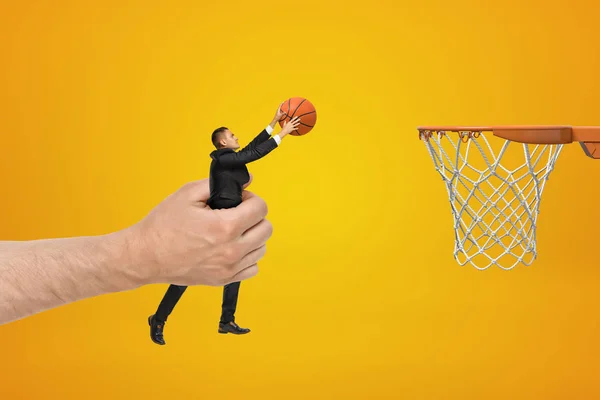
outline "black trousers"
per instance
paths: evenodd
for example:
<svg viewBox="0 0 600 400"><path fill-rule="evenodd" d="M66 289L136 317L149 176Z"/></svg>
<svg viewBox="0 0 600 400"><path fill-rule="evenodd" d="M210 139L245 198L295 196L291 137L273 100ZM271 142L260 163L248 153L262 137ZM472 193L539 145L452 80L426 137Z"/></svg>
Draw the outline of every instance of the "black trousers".
<svg viewBox="0 0 600 400"><path fill-rule="evenodd" d="M188 286L170 285L161 301L155 314L156 321L166 322L177 303L187 288ZM235 321L235 314L240 285L240 282L234 282L224 286L223 293L222 307L220 323L224 324ZM241 199L237 201L221 199L209 205L212 209L231 208L235 207L241 203Z"/></svg>

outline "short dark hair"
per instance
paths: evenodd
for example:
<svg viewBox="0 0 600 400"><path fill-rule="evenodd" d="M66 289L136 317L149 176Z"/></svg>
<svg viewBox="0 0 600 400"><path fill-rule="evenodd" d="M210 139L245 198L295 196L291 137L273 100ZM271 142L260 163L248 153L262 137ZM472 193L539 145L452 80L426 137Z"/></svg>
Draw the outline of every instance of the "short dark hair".
<svg viewBox="0 0 600 400"><path fill-rule="evenodd" d="M219 127L213 131L211 138L213 145L219 150L220 146L219 140L220 141L222 137L222 134L229 128L223 127Z"/></svg>

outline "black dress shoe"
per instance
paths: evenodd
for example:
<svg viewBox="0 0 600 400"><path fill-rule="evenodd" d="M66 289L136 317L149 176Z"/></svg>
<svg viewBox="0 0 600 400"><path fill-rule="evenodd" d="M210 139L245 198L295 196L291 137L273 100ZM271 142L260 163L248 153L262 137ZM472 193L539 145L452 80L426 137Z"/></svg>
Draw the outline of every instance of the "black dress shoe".
<svg viewBox="0 0 600 400"><path fill-rule="evenodd" d="M150 327L150 336L152 341L157 344L161 345L165 345L166 343L163 336L164 322L160 322L155 319L154 315L148 316L148 323Z"/></svg>
<svg viewBox="0 0 600 400"><path fill-rule="evenodd" d="M233 334L246 334L250 332L250 329L246 328L241 328L234 322L233 321L226 324L220 323L219 326L218 332L222 334L232 333Z"/></svg>

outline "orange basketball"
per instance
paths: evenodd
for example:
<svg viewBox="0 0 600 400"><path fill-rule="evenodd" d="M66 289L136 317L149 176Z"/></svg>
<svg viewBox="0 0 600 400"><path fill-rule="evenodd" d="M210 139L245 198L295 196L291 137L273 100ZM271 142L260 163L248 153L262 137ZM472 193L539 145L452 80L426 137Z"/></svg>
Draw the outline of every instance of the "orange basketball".
<svg viewBox="0 0 600 400"><path fill-rule="evenodd" d="M304 98L299 97L295 97L287 100L282 104L281 109L285 114L279 122L280 126L283 127L284 122L289 121L295 117L300 117L300 124L296 131L291 132L290 135L299 136L307 134L315 126L317 117L316 110L310 101Z"/></svg>

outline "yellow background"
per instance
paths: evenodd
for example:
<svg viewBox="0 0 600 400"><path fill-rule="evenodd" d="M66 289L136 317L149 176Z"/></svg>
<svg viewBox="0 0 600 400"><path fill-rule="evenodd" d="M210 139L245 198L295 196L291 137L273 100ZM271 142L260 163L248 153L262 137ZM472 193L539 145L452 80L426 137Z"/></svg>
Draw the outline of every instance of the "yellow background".
<svg viewBox="0 0 600 400"><path fill-rule="evenodd" d="M595 1L458 1L281 2L113 1L13 1L0 4L0 102L1 240L16 240L102 234L132 225L183 183L208 176L211 130L225 124L246 144L271 120L278 104L292 95L306 97L318 108L317 127L305 137L287 137L279 149L249 167L255 178L251 188L268 202L275 231L257 277L242 284L236 320L254 331L243 337L216 334L221 298L221 288L190 287L173 313L165 330L166 346L156 346L149 340L146 319L162 298L166 284L77 302L0 327L1 399L247 398L251 399L590 399L600 397L598 374L600 294L597 243L600 162L585 157L578 144L565 147L544 193L538 231L539 258L531 267L481 272L454 262L452 220L446 191L414 127L423 124L599 124L599 7Z"/></svg>

